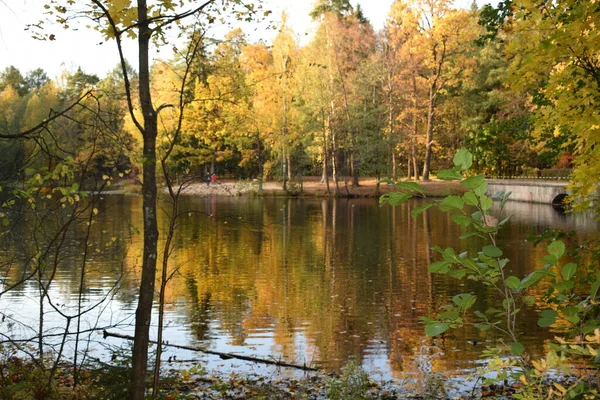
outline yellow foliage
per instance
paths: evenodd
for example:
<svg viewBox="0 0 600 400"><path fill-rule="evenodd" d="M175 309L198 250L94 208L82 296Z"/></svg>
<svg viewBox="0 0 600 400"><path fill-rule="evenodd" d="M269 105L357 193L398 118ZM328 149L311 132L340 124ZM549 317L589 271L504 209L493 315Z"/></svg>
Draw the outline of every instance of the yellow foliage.
<svg viewBox="0 0 600 400"><path fill-rule="evenodd" d="M540 136L547 132L570 132L568 145L575 149L575 165L574 178L570 185L576 201L575 209L587 209L598 196L600 188L600 100L600 69L597 63L600 46L600 31L594 28L600 23L600 13L595 1L586 0L582 1L566 0L547 2L542 6L534 0L520 1L510 30L514 32L507 51L513 59L509 83L518 90L526 90L543 95L546 101L539 101L532 106L535 113L535 132Z"/></svg>

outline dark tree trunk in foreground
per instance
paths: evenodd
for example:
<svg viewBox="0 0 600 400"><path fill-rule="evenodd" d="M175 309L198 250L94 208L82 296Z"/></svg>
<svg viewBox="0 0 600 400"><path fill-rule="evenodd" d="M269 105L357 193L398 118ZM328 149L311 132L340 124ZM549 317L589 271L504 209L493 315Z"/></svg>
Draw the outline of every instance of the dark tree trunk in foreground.
<svg viewBox="0 0 600 400"><path fill-rule="evenodd" d="M136 312L135 337L132 358L132 377L130 398L134 400L143 400L145 396L145 376L147 371L148 361L149 330L150 326L154 292L157 258L157 246L158 238L157 215L156 157L157 119L156 112L153 107L150 89L149 58L149 48L152 31L148 28L147 9L146 0L138 0L138 10L139 32L138 38L139 54L139 95L144 124L142 133L143 137L143 183L142 187L143 203L143 218L144 238L143 259L138 304Z"/></svg>

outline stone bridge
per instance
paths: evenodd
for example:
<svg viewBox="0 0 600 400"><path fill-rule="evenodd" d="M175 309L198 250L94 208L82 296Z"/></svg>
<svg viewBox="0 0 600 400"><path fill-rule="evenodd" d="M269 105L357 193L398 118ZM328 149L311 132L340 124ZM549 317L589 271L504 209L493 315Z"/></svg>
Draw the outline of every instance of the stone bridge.
<svg viewBox="0 0 600 400"><path fill-rule="evenodd" d="M518 180L502 180L488 179L488 195L492 195L498 192L513 192L510 196L510 200L525 202L561 205L568 194L566 188L567 182L532 181Z"/></svg>

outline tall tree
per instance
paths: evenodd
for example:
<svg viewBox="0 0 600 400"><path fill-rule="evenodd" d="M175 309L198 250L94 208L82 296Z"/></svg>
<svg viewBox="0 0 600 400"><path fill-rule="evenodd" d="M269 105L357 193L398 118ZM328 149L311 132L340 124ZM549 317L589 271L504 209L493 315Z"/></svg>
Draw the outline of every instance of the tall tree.
<svg viewBox="0 0 600 400"><path fill-rule="evenodd" d="M417 0L409 3L396 2L394 6L397 14L400 19L396 24L400 26L402 34L403 47L413 50L405 52L416 59L416 75L412 78L414 88L420 83L423 87L424 97L422 102L426 109L425 157L423 165L423 179L428 180L430 175L434 141L436 109L441 96L450 84L461 78L464 68L465 54L476 36L475 19L466 11L452 9L449 0Z"/></svg>
<svg viewBox="0 0 600 400"><path fill-rule="evenodd" d="M183 138L185 149L180 149L195 157L196 167L208 164L210 173L216 172L217 163L222 163L232 159L235 146L235 138L245 129L244 122L247 106L247 88L245 84L245 73L240 64L240 57L246 45L245 35L239 28L227 33L225 40L216 47L211 58L211 70L206 77L206 81L196 80L193 96L188 115L183 124Z"/></svg>
<svg viewBox="0 0 600 400"><path fill-rule="evenodd" d="M52 0L50 6L59 23L66 25L74 15L84 15L91 18L98 23L97 28L107 39L113 39L116 43L121 63L127 96L127 103L131 118L143 138L143 183L142 187L144 230L144 244L142 260L142 270L137 307L130 399L141 400L145 397L145 375L147 370L149 331L153 301L156 270L158 233L157 218L157 192L156 175L157 153L156 144L158 133L158 114L170 105L165 104L155 105L152 98L150 68L150 47L165 40L164 31L176 24L181 29L185 29L185 20L190 17L211 15L208 20L213 20L221 10L228 12L236 5L242 4L243 0L225 0L219 5L211 0L197 4L191 1L174 2L170 0L161 0L148 4L148 0L91 0L76 3L70 0ZM122 43L126 35L137 38L137 51L139 74L139 92L133 94ZM246 7L236 14L242 18L248 13L253 14L257 11L253 7ZM141 115L134 113L134 96L139 100Z"/></svg>
<svg viewBox="0 0 600 400"><path fill-rule="evenodd" d="M37 68L27 73L24 79L24 81L28 91L42 88L49 80L49 79L45 71L41 68Z"/></svg>
<svg viewBox="0 0 600 400"><path fill-rule="evenodd" d="M273 47L272 51L274 71L278 76L280 104L280 120L281 144L280 146L281 152L282 176L283 180L283 189L287 191L287 181L292 179L292 150L290 147L290 115L291 95L290 84L292 80L297 61L297 45L292 31L287 24L287 15L284 13L282 17L281 25L277 36L273 42Z"/></svg>
<svg viewBox="0 0 600 400"><path fill-rule="evenodd" d="M418 144L421 130L421 116L423 107L421 101L423 91L420 77L421 65L423 61L423 55L416 43L416 38L419 34L419 28L418 15L408 3L397 1L392 4L389 17L386 24L388 56L397 67L388 72L388 81L386 87L389 108L395 107L399 109L396 117L392 114L388 115L388 129L392 132L396 122L402 135L402 146L407 152L407 175L409 179L414 176L414 180L419 180ZM393 149L394 153L396 144L392 142ZM395 170L395 164L391 167Z"/></svg>
<svg viewBox="0 0 600 400"><path fill-rule="evenodd" d="M28 89L24 78L19 69L13 66L8 66L0 75L0 91L4 90L8 86L12 87L20 96L24 96L28 91Z"/></svg>
<svg viewBox="0 0 600 400"><path fill-rule="evenodd" d="M310 15L321 22L314 41L311 45L318 49L314 52L316 57L309 65L322 66L327 73L327 92L329 96L328 108L324 114L326 118L326 124L329 134L331 153L331 163L334 182L338 191L337 183L345 165L347 171L352 177L354 185L358 185L358 169L357 138L360 134L360 125L353 121L352 112L353 104L361 102L359 94L356 89L357 75L361 64L369 59L374 50L375 38L371 24L363 17L361 9L355 10L347 0L332 1L324 0L317 4Z"/></svg>

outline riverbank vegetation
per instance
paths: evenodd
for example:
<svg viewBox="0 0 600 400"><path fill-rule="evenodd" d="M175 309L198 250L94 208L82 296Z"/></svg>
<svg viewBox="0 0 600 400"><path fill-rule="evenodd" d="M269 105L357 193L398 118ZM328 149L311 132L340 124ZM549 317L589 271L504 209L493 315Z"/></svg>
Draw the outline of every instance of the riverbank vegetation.
<svg viewBox="0 0 600 400"><path fill-rule="evenodd" d="M53 0L47 3L48 17L66 29L81 15L94 22L105 40L117 43L121 63L103 78L78 69L51 81L41 68L25 74L11 66L0 74L0 184L2 201L0 238L3 248L18 249L2 259L0 296L9 296L16 287L31 286L37 302L38 325L27 327L2 310L2 340L20 353L12 366L24 365L20 358L29 356L47 389L61 376L65 354L73 354L69 367L74 388L86 380L92 334L103 326L85 319L118 298L124 275L138 271L138 294L129 396L140 400L148 393L159 396L161 356L158 348L151 392L147 387L149 334L154 298L158 298L158 343L162 334L166 284L178 272L171 259L180 220L179 198L187 186L209 174L257 180L260 196L264 179L279 179L285 193L296 191L305 176L320 176L328 195L339 195L347 186L359 187L361 177L389 178L391 182L436 178L460 181L467 193L448 197L438 205L450 214L453 221L490 241L474 261L438 248L445 260L431 270L480 281L500 291L502 309L479 311L478 329L498 329L508 335L507 347L530 372L521 383L539 382L537 372L555 367L553 359L529 369L513 320L523 306L531 305L531 298L523 293L545 278L551 281L540 323L548 327L566 319L569 330L552 351L593 359L597 354L594 320L599 277L581 263L561 263L566 248L557 239L549 248L546 272L527 277L504 276L502 253L493 240L502 223L487 217L493 200L485 195L484 176L543 176L572 170L574 209L589 209L598 195L600 136L598 47L600 4L595 1L562 1L540 4L525 0L501 2L498 7L456 9L448 1L395 1L384 29L376 32L361 10L346 0L319 0L311 14L317 29L307 42L300 42L283 15L276 21L277 36L270 45L250 39L241 27L215 38L210 27L221 18L253 21L270 16L269 10L237 0L204 3L161 1L149 8L144 0L73 1ZM124 260L96 303L86 302L87 280L94 269L93 259L117 243L122 232L93 232L102 191L122 177L141 181L143 225L130 230L144 236L143 253L137 265ZM466 292L442 313L425 320L427 334L434 336L465 323L463 314L476 303ZM54 290L55 278L65 271L65 265L74 266L78 284L68 306ZM170 222L159 232L157 200L163 198ZM127 36L138 38L136 54L124 54L122 41ZM153 46L171 50L170 56L150 62L149 49ZM56 39L41 23L30 26L39 39ZM403 191L386 194L385 200L395 205L408 198ZM171 27L183 38L166 47ZM364 384L360 374L352 373L345 384ZM468 163L464 151L457 162L454 153L463 146L471 151ZM164 183L167 196L157 193L157 179ZM139 58L137 70L128 64L127 56ZM421 193L412 181L399 187ZM476 214L465 213L466 206L479 208ZM505 317L507 326L495 323L497 316ZM331 384L341 394L346 386ZM1 378L10 385L12 374ZM49 310L57 318L46 320ZM468 168L474 176L461 175Z"/></svg>

